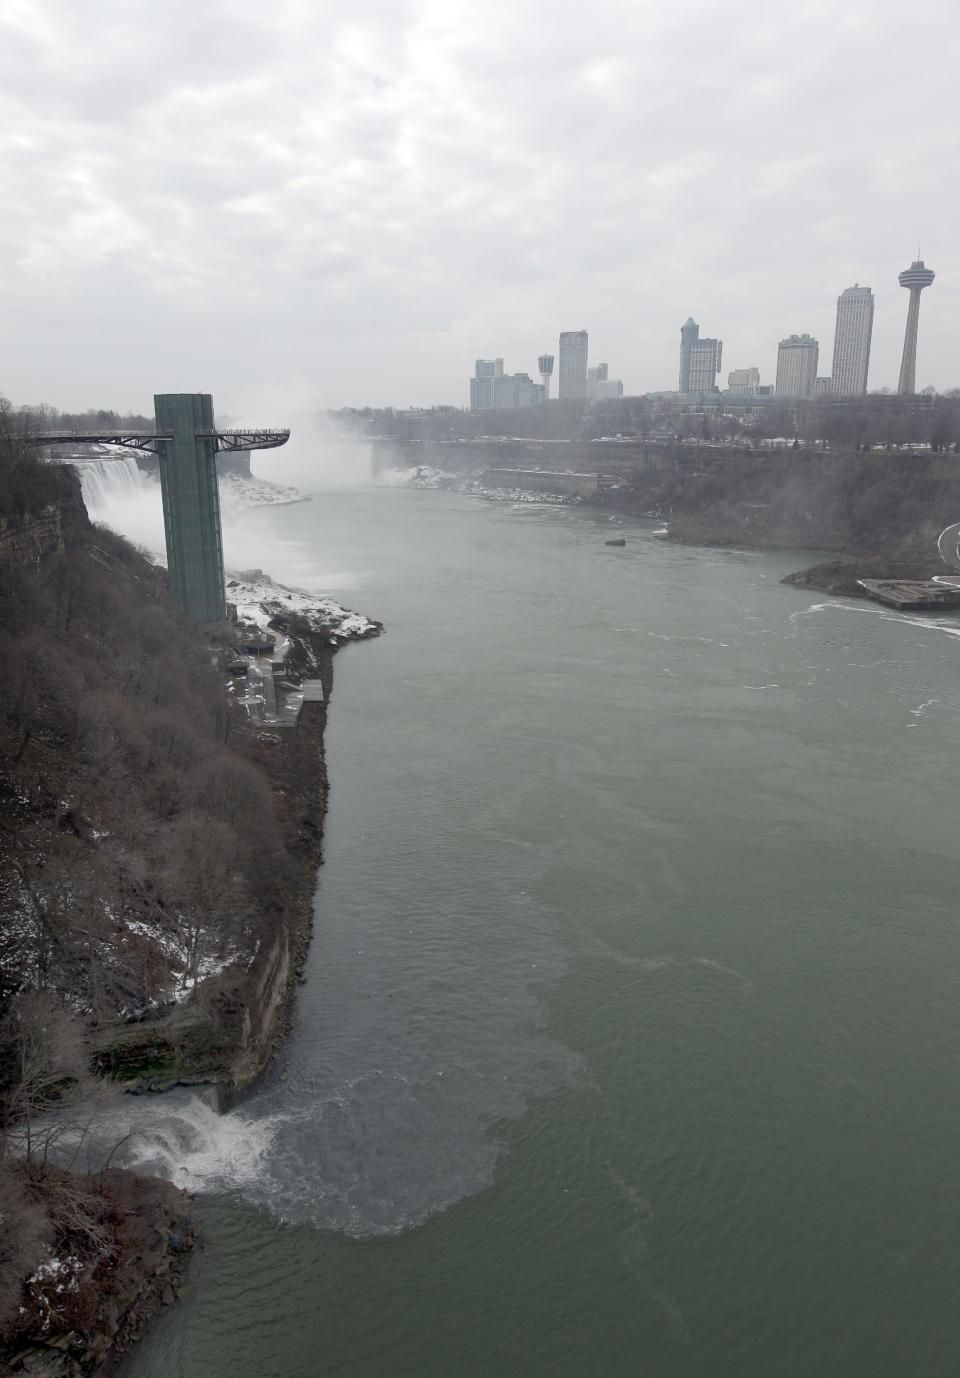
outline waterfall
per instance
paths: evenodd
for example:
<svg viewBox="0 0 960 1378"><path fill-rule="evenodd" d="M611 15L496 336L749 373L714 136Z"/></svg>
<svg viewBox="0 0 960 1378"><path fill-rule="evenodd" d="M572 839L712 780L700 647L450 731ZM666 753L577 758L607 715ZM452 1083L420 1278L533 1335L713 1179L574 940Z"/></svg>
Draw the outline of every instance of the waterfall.
<svg viewBox="0 0 960 1378"><path fill-rule="evenodd" d="M163 564L164 536L159 479L139 469L136 458L132 454L91 447L90 451L65 454L61 461L72 465L80 477L82 496L90 519L111 528L150 553L150 559Z"/></svg>
<svg viewBox="0 0 960 1378"><path fill-rule="evenodd" d="M89 515L94 520L105 520L113 504L138 496L143 493L149 481L139 468L135 456L124 454L113 456L94 455L70 460L80 475L83 498Z"/></svg>
<svg viewBox="0 0 960 1378"><path fill-rule="evenodd" d="M88 1106L73 1107L65 1120L51 1114L44 1127L58 1127L51 1155L55 1163L97 1173L107 1164L169 1179L191 1191L230 1191L253 1185L261 1180L273 1141L284 1115L254 1117L241 1108L219 1115L212 1092L174 1089L161 1097L116 1095L112 1102L101 1100Z"/></svg>

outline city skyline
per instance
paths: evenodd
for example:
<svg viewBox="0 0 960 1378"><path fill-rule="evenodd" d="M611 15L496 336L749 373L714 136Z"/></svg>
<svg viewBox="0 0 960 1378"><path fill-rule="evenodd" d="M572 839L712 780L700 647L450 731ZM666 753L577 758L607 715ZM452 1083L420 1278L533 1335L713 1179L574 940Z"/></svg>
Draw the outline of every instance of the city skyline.
<svg viewBox="0 0 960 1378"><path fill-rule="evenodd" d="M680 396L696 396L717 391L809 399L818 396L856 397L867 394L875 308L873 289L858 282L840 292L836 300L831 374L819 375L818 368L821 361L819 340L806 331L779 339L774 375L766 383L756 365L739 365L729 372L727 389L718 381L723 368L723 340L700 335L700 324L690 315L681 326L679 373L674 388L625 389L620 379L608 382L608 364L589 366L589 333L586 329L559 332L560 400L598 400L604 397L676 392ZM918 260L898 275L898 286L910 288L910 301L897 392L909 394L918 390L915 378L918 346L919 294L934 281L935 273ZM540 366L548 359L552 373L553 355L538 355L542 384L538 396L526 394L520 406L549 398L549 377ZM492 402L477 402L479 383L470 379L470 410L484 410Z"/></svg>
<svg viewBox="0 0 960 1378"><path fill-rule="evenodd" d="M676 388L676 328L690 313L722 341L725 367L756 366L771 380L779 338L796 329L819 338L827 370L837 293L853 282L872 284L876 305L868 387L897 387L907 299L895 281L920 241L939 278L923 302L916 386L960 384L951 308L960 284L947 239L955 190L942 171L956 162L952 48L960 21L934 0L919 0L911 14L932 40L924 60L923 103L901 73L902 10L890 0L853 0L835 24L810 0L774 0L763 21L695 0L678 9L614 0L604 19L569 9L551 21L495 0L482 11L459 1L311 9L283 0L265 10L251 0L165 7L127 0L117 24L112 5L53 0L46 21L40 5L7 5L0 20L0 113L11 136L0 150L6 195L0 208L0 392L21 401L148 411L154 387L212 389L222 410L247 419L338 405L461 403L471 358L502 353L535 376L536 348L554 347L560 326L583 323L630 393ZM164 82L117 82L114 74L147 65L164 70ZM856 52L856 98L870 122L851 124L850 53ZM629 148L637 176L623 174L623 149Z"/></svg>

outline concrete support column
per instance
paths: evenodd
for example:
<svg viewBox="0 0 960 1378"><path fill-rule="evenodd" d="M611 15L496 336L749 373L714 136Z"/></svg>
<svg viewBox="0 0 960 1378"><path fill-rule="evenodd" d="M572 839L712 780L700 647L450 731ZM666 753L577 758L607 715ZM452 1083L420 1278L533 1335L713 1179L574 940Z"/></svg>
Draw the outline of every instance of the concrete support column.
<svg viewBox="0 0 960 1378"><path fill-rule="evenodd" d="M905 338L898 387L898 395L913 395L916 391L916 365L920 296L921 289L915 287L910 292Z"/></svg>

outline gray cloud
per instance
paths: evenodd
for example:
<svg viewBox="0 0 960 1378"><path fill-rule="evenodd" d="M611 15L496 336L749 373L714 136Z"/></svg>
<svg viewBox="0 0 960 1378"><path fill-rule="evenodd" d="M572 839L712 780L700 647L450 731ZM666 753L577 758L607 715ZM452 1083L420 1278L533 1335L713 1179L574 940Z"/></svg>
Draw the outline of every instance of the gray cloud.
<svg viewBox="0 0 960 1378"><path fill-rule="evenodd" d="M844 11L829 3L777 0L744 15L706 0L675 7L618 0L593 8L563 0L547 8L454 0L319 2L296 0L0 0L0 391L22 400L146 407L153 389L209 388L224 411L246 413L251 397L306 404L463 402L473 357L495 353L529 371L561 329L588 327L592 348L633 391L674 385L679 323L689 312L725 341L725 366L755 364L771 379L779 337L807 329L821 339L822 372L829 370L835 295L855 280L871 283L878 299L871 385L895 384L906 299L895 280L920 241L939 278L922 303L920 383L959 384L951 311L960 278L951 257L957 137L952 98L960 25L947 3L855 0Z"/></svg>

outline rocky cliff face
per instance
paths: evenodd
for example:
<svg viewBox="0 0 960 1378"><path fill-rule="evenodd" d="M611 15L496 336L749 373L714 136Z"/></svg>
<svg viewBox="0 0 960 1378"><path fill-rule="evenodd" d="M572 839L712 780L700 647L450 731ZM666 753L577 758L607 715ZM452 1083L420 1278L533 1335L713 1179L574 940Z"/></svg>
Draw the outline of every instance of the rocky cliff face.
<svg viewBox="0 0 960 1378"><path fill-rule="evenodd" d="M8 511L0 511L0 557L7 557L19 563L36 563L46 556L63 553L69 544L90 526L82 497L79 480L73 470L65 466L51 466L47 477L48 500L37 505L10 504Z"/></svg>
<svg viewBox="0 0 960 1378"><path fill-rule="evenodd" d="M0 1060L6 1068L20 1065L11 1052L38 991L69 1014L71 1038L49 1038L56 1093L85 1077L84 1032L100 1067L131 1088L157 1089L177 1081L209 1081L238 1089L256 1078L284 1034L308 943L326 800L323 703L308 705L297 729L279 733L252 722L227 693L222 671L233 652L184 622L166 597L164 576L112 532L90 526L74 471L21 458L0 446L0 792ZM138 1331L149 1311L174 1301L186 1226L179 1222L184 1202L164 1186L154 1198L137 1179L72 1176L28 1159L0 1180L0 1236L21 1238L15 1270L0 1271L13 1328L0 1337L0 1369L67 1378L92 1372L111 1345ZM11 1163L5 1128L16 1121L18 1082L0 1077L0 1165ZM328 686L332 643L301 620L317 645L303 644L304 664ZM86 1253L77 1252L75 1222L56 1203L77 1193L91 1200ZM132 1236L114 1240L96 1212L131 1224ZM61 1068L62 1050L82 1047L70 1068ZM139 1216L127 1199L145 1202Z"/></svg>
<svg viewBox="0 0 960 1378"><path fill-rule="evenodd" d="M26 1284L14 1331L0 1341L0 1372L32 1378L86 1378L112 1370L114 1362L140 1335L150 1319L181 1296L185 1285L185 1268L196 1238L190 1220L190 1198L170 1183L113 1169L99 1176L86 1204L100 1214L101 1227L111 1241L96 1281L79 1264L88 1262L77 1255L55 1256L35 1271Z"/></svg>
<svg viewBox="0 0 960 1378"><path fill-rule="evenodd" d="M258 1077L288 1031L296 986L302 972L311 936L316 872L322 858L323 824L327 799L327 780L323 748L326 713L323 703L306 706L294 731L278 735L269 743L266 767L276 791L284 801L287 840L294 862L284 899L283 922L253 953L204 983L190 1000L153 1018L133 1023L117 1021L102 1026L93 1034L98 1066L133 1091L161 1091L172 1086L216 1083L231 1092L243 1089ZM325 684L332 685L331 654L325 653Z"/></svg>
<svg viewBox="0 0 960 1378"><path fill-rule="evenodd" d="M936 557L936 536L945 526L960 519L960 460L953 456L917 456L893 452L828 453L790 450L778 454L726 455L721 452L684 455L671 472L640 476L601 496L602 505L629 511L644 511L659 507L669 522L671 538L689 543L834 551L890 562Z"/></svg>

